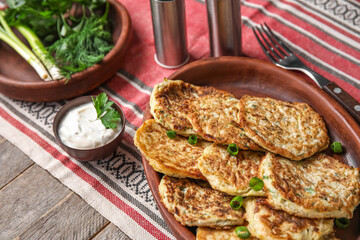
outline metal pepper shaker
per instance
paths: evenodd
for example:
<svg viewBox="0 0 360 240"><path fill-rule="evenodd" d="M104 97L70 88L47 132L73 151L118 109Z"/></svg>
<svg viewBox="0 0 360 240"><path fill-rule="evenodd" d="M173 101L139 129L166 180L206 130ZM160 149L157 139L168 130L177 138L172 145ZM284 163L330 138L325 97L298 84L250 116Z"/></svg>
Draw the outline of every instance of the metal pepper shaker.
<svg viewBox="0 0 360 240"><path fill-rule="evenodd" d="M225 56L239 56L242 54L241 37L241 21L240 4L240 0L206 0L206 4L208 20L209 30L210 52L211 57Z"/></svg>
<svg viewBox="0 0 360 240"><path fill-rule="evenodd" d="M189 60L189 56L187 46L186 21L185 16L185 5L184 0L150 0L151 6L152 19L156 53L154 57L156 62L162 67L167 68L177 68L185 64Z"/></svg>

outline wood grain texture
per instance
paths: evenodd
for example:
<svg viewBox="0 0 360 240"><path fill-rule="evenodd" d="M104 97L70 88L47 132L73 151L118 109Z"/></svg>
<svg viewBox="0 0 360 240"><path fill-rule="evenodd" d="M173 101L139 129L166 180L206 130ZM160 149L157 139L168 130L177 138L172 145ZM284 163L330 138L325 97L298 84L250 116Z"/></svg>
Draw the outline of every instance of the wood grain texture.
<svg viewBox="0 0 360 240"><path fill-rule="evenodd" d="M102 229L109 222L77 195L74 193L70 193L42 216L39 220L34 223L23 233L16 239L47 239L89 239L96 233Z"/></svg>
<svg viewBox="0 0 360 240"><path fill-rule="evenodd" d="M97 235L92 239L95 240L104 240L108 239L125 240L130 240L130 238L117 227L114 224L110 223Z"/></svg>
<svg viewBox="0 0 360 240"><path fill-rule="evenodd" d="M128 240L130 238L114 225L108 221L77 195L67 188L62 185L58 180L32 162L25 154L0 135L0 215L0 239L94 239L113 239Z"/></svg>
<svg viewBox="0 0 360 240"><path fill-rule="evenodd" d="M334 82L331 82L323 87L323 88L326 92L340 103L342 107L344 107L352 116L357 122L359 125L360 123L360 103L358 102L350 95Z"/></svg>
<svg viewBox="0 0 360 240"><path fill-rule="evenodd" d="M37 165L33 165L28 169L7 185L0 191L0 239L13 239L23 232L50 209L71 192L70 190L57 181L48 173Z"/></svg>
<svg viewBox="0 0 360 240"><path fill-rule="evenodd" d="M22 172L33 164L33 161L29 159L26 155L13 145L9 142L2 138L0 141L0 167L1 165L0 172L0 189L11 181Z"/></svg>

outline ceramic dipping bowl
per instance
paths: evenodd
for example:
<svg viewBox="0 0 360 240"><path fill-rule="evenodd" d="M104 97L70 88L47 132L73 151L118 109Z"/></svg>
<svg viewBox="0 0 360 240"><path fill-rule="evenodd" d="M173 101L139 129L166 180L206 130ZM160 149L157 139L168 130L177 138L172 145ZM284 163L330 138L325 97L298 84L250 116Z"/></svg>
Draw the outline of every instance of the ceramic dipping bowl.
<svg viewBox="0 0 360 240"><path fill-rule="evenodd" d="M121 125L117 128L119 128L118 132L114 138L109 142L104 145L97 147L86 149L80 149L71 147L65 144L61 139L59 135L59 127L62 120L67 113L73 108L86 103L92 102L92 98L97 96L84 96L72 100L65 104L59 111L56 115L54 119L53 126L53 131L56 139L61 148L66 152L72 157L78 160L83 161L90 161L99 160L113 154L123 137L125 130L125 125L126 121L124 113L119 105L115 101L112 107L120 113L121 121Z"/></svg>

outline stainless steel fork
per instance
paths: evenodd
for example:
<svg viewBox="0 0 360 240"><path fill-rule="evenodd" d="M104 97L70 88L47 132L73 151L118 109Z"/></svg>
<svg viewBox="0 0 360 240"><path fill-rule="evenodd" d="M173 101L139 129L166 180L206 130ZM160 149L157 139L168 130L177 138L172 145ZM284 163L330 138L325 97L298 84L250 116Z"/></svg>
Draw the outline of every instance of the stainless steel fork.
<svg viewBox="0 0 360 240"><path fill-rule="evenodd" d="M356 121L360 124L360 104L352 97L348 94L339 86L335 83L330 81L324 77L314 71L305 65L280 38L276 36L270 28L265 24L258 27L256 26L252 29L258 42L268 58L272 62L276 65L285 69L301 71L309 76L313 80L326 92L336 100L353 116Z"/></svg>

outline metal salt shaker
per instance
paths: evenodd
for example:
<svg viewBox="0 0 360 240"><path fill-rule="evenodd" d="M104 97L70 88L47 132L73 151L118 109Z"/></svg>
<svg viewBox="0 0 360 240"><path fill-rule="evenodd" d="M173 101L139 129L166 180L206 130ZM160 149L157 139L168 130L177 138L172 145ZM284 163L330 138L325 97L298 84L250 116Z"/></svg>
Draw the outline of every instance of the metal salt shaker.
<svg viewBox="0 0 360 240"><path fill-rule="evenodd" d="M208 19L209 30L210 50L211 57L226 56L240 56L242 52L241 41L241 21L240 4L240 0L206 0L206 4Z"/></svg>
<svg viewBox="0 0 360 240"><path fill-rule="evenodd" d="M158 65L165 68L177 68L185 64L189 60L189 56L187 46L186 24L185 15L185 5L184 0L150 0L151 4L151 9L156 53L154 57Z"/></svg>

